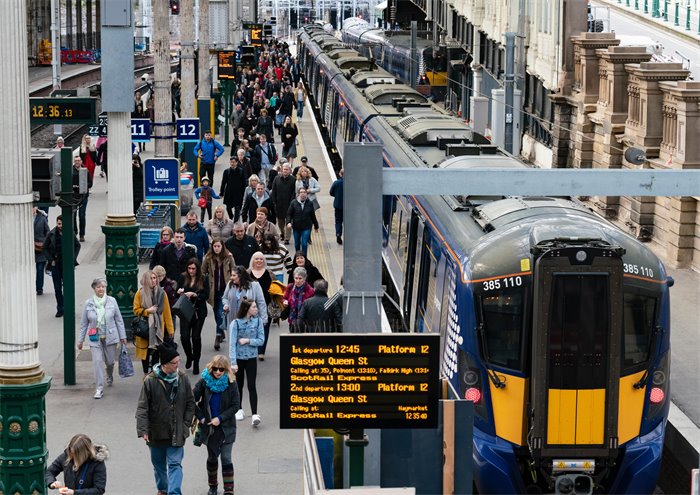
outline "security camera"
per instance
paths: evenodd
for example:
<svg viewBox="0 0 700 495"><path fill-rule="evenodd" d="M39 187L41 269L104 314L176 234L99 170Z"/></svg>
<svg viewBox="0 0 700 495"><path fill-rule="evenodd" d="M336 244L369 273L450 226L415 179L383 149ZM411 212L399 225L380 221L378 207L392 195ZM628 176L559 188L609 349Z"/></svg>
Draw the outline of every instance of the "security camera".
<svg viewBox="0 0 700 495"><path fill-rule="evenodd" d="M150 77L149 74L145 74L141 76L142 81L147 82L148 82Z"/></svg>

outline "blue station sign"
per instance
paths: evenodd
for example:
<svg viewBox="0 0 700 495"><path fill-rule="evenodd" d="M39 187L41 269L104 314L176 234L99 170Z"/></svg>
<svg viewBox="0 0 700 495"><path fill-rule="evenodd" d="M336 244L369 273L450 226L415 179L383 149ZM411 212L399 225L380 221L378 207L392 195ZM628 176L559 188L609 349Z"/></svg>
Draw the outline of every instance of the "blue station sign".
<svg viewBox="0 0 700 495"><path fill-rule="evenodd" d="M131 119L131 138L132 142L149 142L151 138L151 123L149 119Z"/></svg>
<svg viewBox="0 0 700 495"><path fill-rule="evenodd" d="M153 158L145 160L144 169L144 199L147 201L175 201L179 200L179 168L178 161L173 158Z"/></svg>
<svg viewBox="0 0 700 495"><path fill-rule="evenodd" d="M200 142L200 119L194 119L178 118L176 121L176 141L181 143L184 142Z"/></svg>

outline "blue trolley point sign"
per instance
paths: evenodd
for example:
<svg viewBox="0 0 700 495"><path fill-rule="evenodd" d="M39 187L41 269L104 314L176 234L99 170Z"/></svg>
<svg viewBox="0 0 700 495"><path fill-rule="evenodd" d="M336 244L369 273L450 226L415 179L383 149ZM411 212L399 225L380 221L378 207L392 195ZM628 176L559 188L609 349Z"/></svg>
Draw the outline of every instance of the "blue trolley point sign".
<svg viewBox="0 0 700 495"><path fill-rule="evenodd" d="M147 201L179 201L179 165L177 159L171 158L153 158L145 160L144 169L144 199Z"/></svg>

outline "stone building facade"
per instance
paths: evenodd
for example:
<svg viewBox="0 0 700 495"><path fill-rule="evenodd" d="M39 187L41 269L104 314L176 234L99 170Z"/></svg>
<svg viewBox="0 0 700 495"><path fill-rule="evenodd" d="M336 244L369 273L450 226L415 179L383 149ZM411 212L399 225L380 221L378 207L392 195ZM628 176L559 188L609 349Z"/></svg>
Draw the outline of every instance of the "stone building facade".
<svg viewBox="0 0 700 495"><path fill-rule="evenodd" d="M559 160L558 166L577 168L612 168L691 169L700 168L700 82L687 80L689 72L676 63L652 63L644 47L621 47L612 33L583 33L572 38L574 46L574 81L570 95L556 96L559 110L555 152ZM672 267L689 267L700 271L700 197L624 197L597 196L584 199L623 230L646 243ZM645 159L639 161L637 149L642 151Z"/></svg>

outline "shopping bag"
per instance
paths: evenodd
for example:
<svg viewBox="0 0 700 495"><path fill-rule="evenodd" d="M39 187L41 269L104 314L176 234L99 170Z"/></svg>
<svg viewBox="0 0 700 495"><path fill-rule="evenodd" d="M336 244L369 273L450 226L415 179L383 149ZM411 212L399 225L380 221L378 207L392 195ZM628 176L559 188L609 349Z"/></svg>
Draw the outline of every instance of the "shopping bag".
<svg viewBox="0 0 700 495"><path fill-rule="evenodd" d="M118 361L118 366L119 376L123 378L127 378L134 375L134 371L133 364L130 357L127 349L125 345L122 345Z"/></svg>
<svg viewBox="0 0 700 495"><path fill-rule="evenodd" d="M189 322L191 321L194 315L194 307L191 301L186 295L182 294L178 300L175 304L172 309L172 313L179 317L182 320Z"/></svg>

